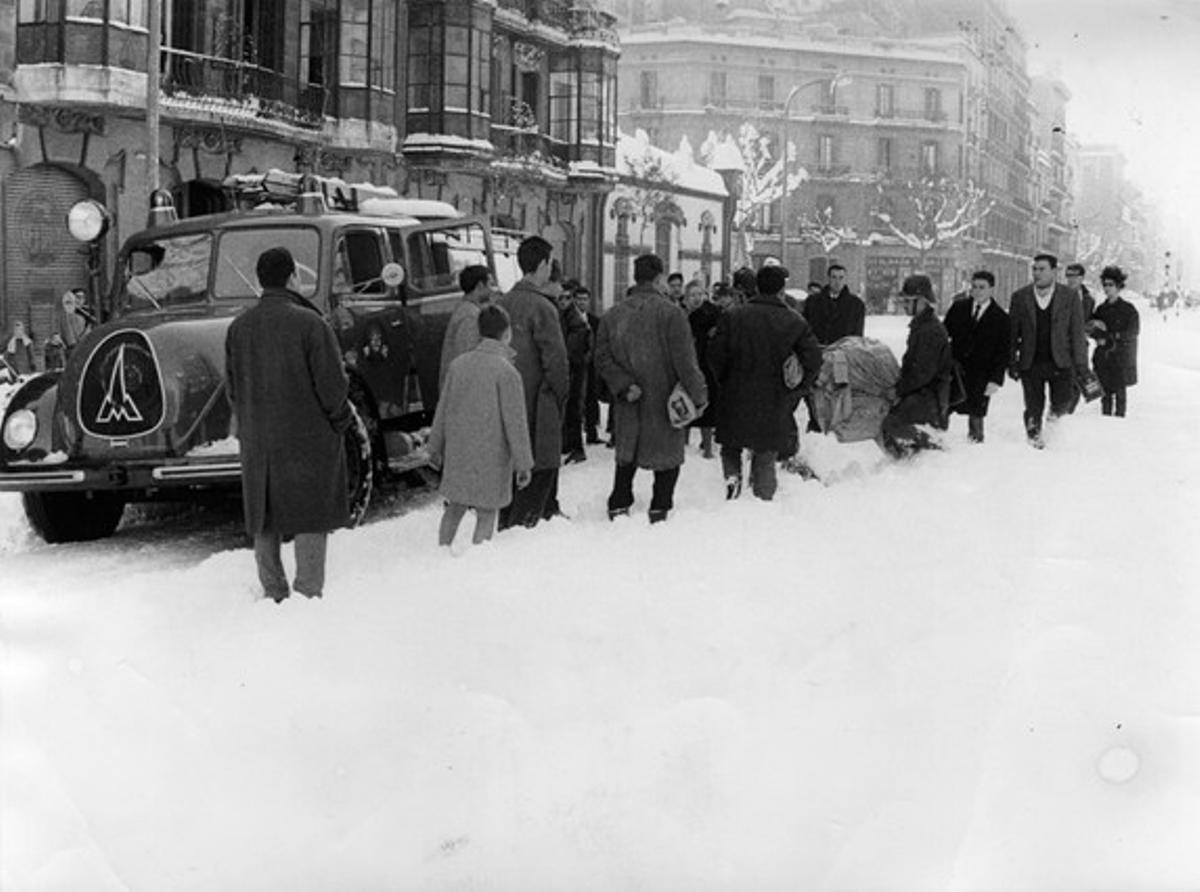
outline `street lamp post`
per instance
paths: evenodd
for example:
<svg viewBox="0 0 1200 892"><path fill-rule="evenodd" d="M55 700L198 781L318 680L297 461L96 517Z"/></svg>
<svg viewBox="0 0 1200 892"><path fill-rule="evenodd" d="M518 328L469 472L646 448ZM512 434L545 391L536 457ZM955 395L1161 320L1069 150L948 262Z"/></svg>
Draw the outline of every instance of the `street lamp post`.
<svg viewBox="0 0 1200 892"><path fill-rule="evenodd" d="M830 78L815 79L793 86L786 97L781 114L781 144L780 149L781 187L780 230L779 245L780 263L786 266L787 219L790 206L788 184L788 150L790 111L793 102L802 90L817 85L828 85L832 106L837 87L852 82L850 77L839 73Z"/></svg>

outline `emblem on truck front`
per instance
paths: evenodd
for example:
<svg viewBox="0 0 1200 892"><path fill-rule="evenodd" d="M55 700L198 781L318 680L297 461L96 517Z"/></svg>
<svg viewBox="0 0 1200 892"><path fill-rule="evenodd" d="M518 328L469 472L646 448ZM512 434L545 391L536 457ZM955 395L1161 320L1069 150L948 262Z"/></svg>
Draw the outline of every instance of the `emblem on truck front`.
<svg viewBox="0 0 1200 892"><path fill-rule="evenodd" d="M95 347L86 361L80 383L77 416L82 429L89 435L111 439L120 439L147 434L157 429L164 419L165 395L156 357L151 342L141 331L123 330L109 335Z"/></svg>

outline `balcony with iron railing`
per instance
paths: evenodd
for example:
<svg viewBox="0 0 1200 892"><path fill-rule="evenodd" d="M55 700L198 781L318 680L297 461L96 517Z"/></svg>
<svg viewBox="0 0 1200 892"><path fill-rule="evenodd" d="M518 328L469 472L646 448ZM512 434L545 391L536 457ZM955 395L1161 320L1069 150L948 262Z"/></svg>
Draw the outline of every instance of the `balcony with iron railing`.
<svg viewBox="0 0 1200 892"><path fill-rule="evenodd" d="M914 122L921 122L943 124L948 122L948 116L943 110L930 108L920 109L894 108L877 108L875 113L877 118L884 120L894 120L907 123Z"/></svg>
<svg viewBox="0 0 1200 892"><path fill-rule="evenodd" d="M307 129L321 128L327 111L329 92L324 86L307 84L296 87L283 73L250 62L163 47L161 58L160 87L165 98L176 103L201 107L211 111L279 122Z"/></svg>

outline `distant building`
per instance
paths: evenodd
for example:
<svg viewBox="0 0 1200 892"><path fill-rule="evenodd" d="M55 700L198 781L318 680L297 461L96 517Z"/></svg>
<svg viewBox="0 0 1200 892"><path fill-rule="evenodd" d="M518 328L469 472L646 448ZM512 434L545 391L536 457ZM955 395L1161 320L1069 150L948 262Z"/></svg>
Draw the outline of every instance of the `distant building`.
<svg viewBox="0 0 1200 892"><path fill-rule="evenodd" d="M779 256L797 280L824 279L826 265L835 260L848 267L852 284L883 310L906 274L922 265L947 290L955 284L964 239L921 250L907 245L873 214L882 209L905 231L917 227L905 209L907 184L935 180L963 181L966 176L966 64L952 52L903 40L841 36L825 25L808 23L801 16L787 21L746 12L700 22L669 21L623 30L619 120L625 130L643 129L656 145L671 147L684 138L698 147L714 137L735 139L745 123L755 127L770 158L778 159L785 129L796 155L788 169L804 168L808 177L785 202L768 202L749 221L753 244L751 261Z"/></svg>
<svg viewBox="0 0 1200 892"><path fill-rule="evenodd" d="M1087 266L1091 275L1096 276L1104 265L1119 264L1129 275L1129 287L1142 292L1153 290L1162 280L1160 252L1156 243L1156 227L1140 191L1126 176L1126 159L1118 147L1110 145L1080 145L1077 212L1078 222L1078 260Z"/></svg>

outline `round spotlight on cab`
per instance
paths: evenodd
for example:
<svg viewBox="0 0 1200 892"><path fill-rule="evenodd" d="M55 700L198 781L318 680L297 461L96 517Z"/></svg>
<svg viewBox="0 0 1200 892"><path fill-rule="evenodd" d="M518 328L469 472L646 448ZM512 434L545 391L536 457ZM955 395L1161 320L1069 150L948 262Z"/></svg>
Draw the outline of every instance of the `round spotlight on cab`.
<svg viewBox="0 0 1200 892"><path fill-rule="evenodd" d="M81 242L90 243L99 240L108 230L111 220L111 216L103 204L92 199L85 199L74 204L67 213L67 227L72 237Z"/></svg>
<svg viewBox="0 0 1200 892"><path fill-rule="evenodd" d="M37 432L37 419L35 413L28 409L20 409L11 413L4 425L3 436L4 444L10 449L17 452L24 450L35 440Z"/></svg>

